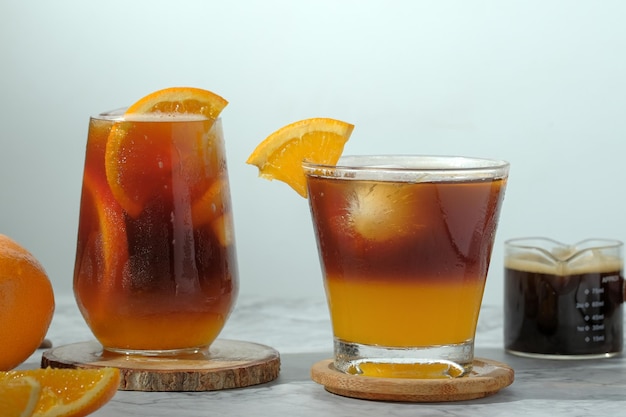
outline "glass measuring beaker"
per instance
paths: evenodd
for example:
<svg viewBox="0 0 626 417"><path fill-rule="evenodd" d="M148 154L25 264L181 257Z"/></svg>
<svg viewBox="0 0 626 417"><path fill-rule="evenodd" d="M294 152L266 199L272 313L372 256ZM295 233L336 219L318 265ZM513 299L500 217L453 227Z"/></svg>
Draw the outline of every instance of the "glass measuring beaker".
<svg viewBox="0 0 626 417"><path fill-rule="evenodd" d="M524 356L570 359L608 357L620 354L623 344L623 309L624 291L622 242L608 239L589 239L570 245L546 238L521 238L505 241L504 341L506 350L511 353Z"/></svg>

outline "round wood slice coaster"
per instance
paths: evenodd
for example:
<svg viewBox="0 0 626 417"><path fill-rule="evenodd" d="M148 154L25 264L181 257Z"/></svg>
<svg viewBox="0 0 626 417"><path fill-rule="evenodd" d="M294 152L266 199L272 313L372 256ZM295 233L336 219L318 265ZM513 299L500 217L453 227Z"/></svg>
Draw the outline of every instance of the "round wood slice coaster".
<svg viewBox="0 0 626 417"><path fill-rule="evenodd" d="M335 369L332 358L315 363L311 369L311 376L314 381L324 386L326 390L332 393L348 397L371 400L411 402L444 402L476 399L492 395L511 384L514 379L514 371L508 365L491 360L474 358L473 371L467 376L459 378L439 379L380 378L346 374Z"/></svg>
<svg viewBox="0 0 626 417"><path fill-rule="evenodd" d="M209 391L244 387L268 382L277 378L280 370L280 356L276 350L267 346L249 342L217 339L210 347L209 352L177 357L162 357L116 354L103 350L101 345L95 341L83 342L56 347L43 353L41 363L42 367L65 368L81 368L114 367L120 369L121 379L119 389L131 391Z"/></svg>

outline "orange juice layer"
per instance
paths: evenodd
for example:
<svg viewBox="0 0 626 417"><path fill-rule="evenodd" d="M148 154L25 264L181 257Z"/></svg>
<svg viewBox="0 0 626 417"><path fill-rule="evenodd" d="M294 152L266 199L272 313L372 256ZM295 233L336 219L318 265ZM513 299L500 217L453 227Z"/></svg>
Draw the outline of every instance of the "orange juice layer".
<svg viewBox="0 0 626 417"><path fill-rule="evenodd" d="M82 295L78 300L78 305L95 337L105 347L120 349L139 350L171 350L207 346L216 338L222 329L229 314L235 295L228 286L210 293L190 287L188 291L177 294L175 290L167 291L128 293L123 289L116 291L95 291L87 286L79 286L76 293ZM211 294L222 293L219 297Z"/></svg>
<svg viewBox="0 0 626 417"><path fill-rule="evenodd" d="M217 337L225 322L227 316L211 313L187 313L183 312L154 315L136 315L132 316L112 315L105 317L92 317L89 323L94 334L103 346L120 349L141 350L171 350L183 348L208 346Z"/></svg>
<svg viewBox="0 0 626 417"><path fill-rule="evenodd" d="M447 280L438 283L436 279L429 279L421 283L417 277L415 281L354 280L345 280L334 277L327 277L326 288L335 337L345 341L363 344L399 347L438 345L461 343L473 338L481 304L484 283L484 279L469 279L458 282Z"/></svg>

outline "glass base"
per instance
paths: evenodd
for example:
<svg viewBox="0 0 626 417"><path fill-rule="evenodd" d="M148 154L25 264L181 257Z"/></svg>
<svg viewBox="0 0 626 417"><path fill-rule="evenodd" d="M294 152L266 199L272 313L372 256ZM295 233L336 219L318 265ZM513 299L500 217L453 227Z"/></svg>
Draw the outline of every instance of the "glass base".
<svg viewBox="0 0 626 417"><path fill-rule="evenodd" d="M562 360L574 360L597 359L609 358L617 356L621 354L621 352L608 352L604 353L582 354L548 354L528 352L517 351L509 349L505 349L506 352L513 355L522 357L539 359Z"/></svg>
<svg viewBox="0 0 626 417"><path fill-rule="evenodd" d="M179 349L157 350L122 349L122 348L103 347L104 351L116 354L116 355L160 357L168 357L191 356L201 354L207 354L209 350L209 345L201 347L183 348Z"/></svg>
<svg viewBox="0 0 626 417"><path fill-rule="evenodd" d="M463 377L472 371L474 344L472 339L460 344L440 345L429 347L387 347L376 345L367 345L344 341L335 337L334 342L334 350L335 354L334 363L336 370L349 374L376 377L428 379Z"/></svg>

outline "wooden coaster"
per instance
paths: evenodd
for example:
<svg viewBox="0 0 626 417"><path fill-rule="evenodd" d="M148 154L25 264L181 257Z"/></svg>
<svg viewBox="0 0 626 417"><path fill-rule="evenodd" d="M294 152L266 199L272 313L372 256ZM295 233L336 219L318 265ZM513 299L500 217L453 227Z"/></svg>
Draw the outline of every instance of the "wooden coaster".
<svg viewBox="0 0 626 417"><path fill-rule="evenodd" d="M278 377L280 366L280 357L278 352L270 347L259 344L241 341L217 339L210 347L209 352L177 357L157 357L133 355L120 355L103 350L101 345L95 341L76 343L58 347L44 352L41 361L41 367L66 368L82 368L115 367L120 369L121 379L119 389L131 391L209 391L244 387L269 382Z"/></svg>
<svg viewBox="0 0 626 417"><path fill-rule="evenodd" d="M411 402L444 402L476 399L492 395L511 384L514 379L514 371L508 365L491 360L474 358L473 371L467 376L459 378L439 379L380 378L346 374L335 369L332 358L315 363L311 369L311 376L314 381L324 386L326 390L332 393L348 397L371 400Z"/></svg>

